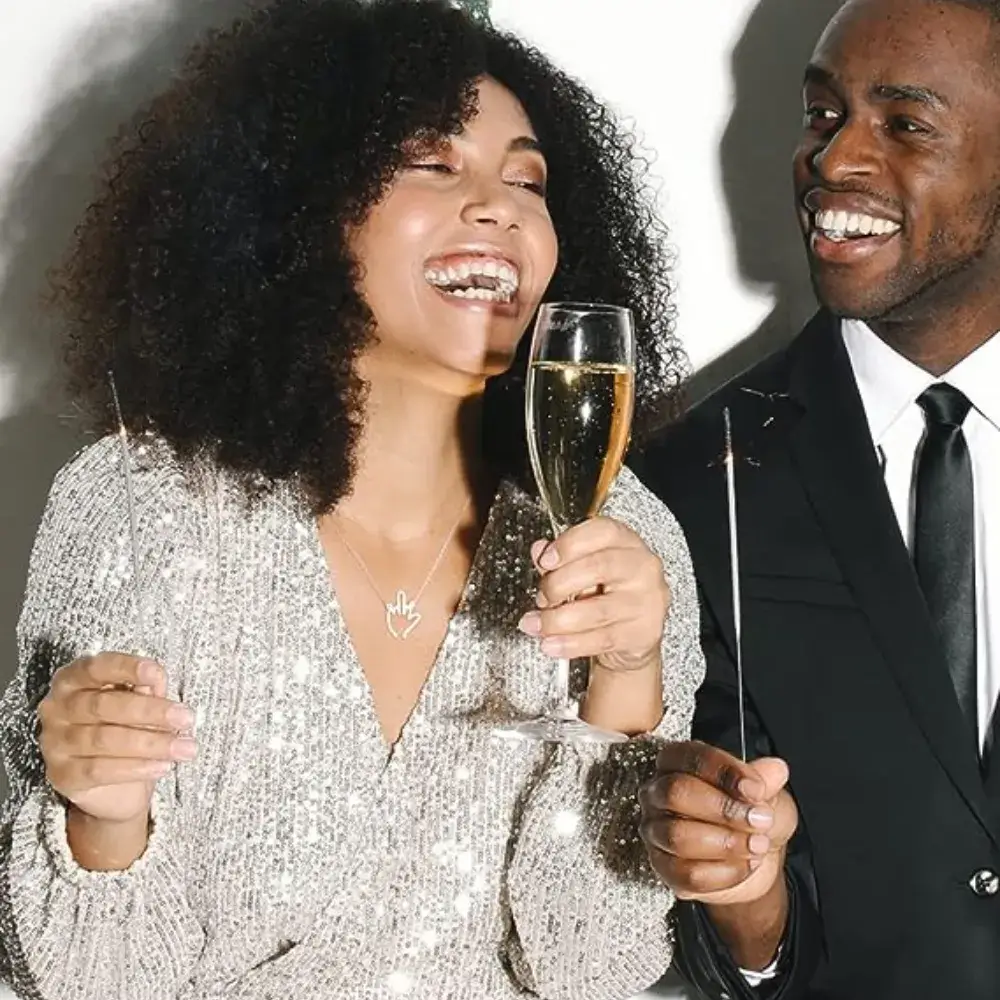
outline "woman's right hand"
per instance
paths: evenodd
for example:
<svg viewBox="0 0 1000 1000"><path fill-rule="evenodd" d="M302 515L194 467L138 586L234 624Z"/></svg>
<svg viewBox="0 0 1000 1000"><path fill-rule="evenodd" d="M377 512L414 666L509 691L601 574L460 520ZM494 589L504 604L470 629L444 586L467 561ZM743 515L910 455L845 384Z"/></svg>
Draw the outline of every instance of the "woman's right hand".
<svg viewBox="0 0 1000 1000"><path fill-rule="evenodd" d="M54 674L49 693L39 706L40 733L39 741L48 779L53 788L89 819L117 824L146 820L157 779L167 775L176 762L194 758L195 739L178 735L193 728L195 715L187 708L166 698L166 678L162 667L152 661L113 652L79 658Z"/></svg>

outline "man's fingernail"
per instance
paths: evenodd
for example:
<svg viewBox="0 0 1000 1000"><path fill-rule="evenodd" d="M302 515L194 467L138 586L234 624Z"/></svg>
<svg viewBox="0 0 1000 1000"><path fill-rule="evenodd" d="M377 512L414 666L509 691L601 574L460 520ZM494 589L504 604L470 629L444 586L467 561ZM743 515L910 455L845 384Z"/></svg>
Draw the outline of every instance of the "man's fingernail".
<svg viewBox="0 0 1000 1000"><path fill-rule="evenodd" d="M741 795L747 799L759 799L763 794L765 789L763 784L760 780L753 778L744 778L739 782L738 789Z"/></svg>
<svg viewBox="0 0 1000 1000"><path fill-rule="evenodd" d="M527 635L536 636L541 633L541 618L538 613L532 611L523 615L518 624L518 628Z"/></svg>
<svg viewBox="0 0 1000 1000"><path fill-rule="evenodd" d="M137 669L137 677L141 684L153 686L160 680L160 669L158 665L155 661L149 659L145 659L139 662Z"/></svg>
<svg viewBox="0 0 1000 1000"><path fill-rule="evenodd" d="M773 812L768 808L755 807L748 812L748 820L751 826L760 829L768 829L773 824L774 818Z"/></svg>
<svg viewBox="0 0 1000 1000"><path fill-rule="evenodd" d="M755 855L764 855L770 850L770 838L762 834L753 834L749 839L749 847L751 852Z"/></svg>
<svg viewBox="0 0 1000 1000"><path fill-rule="evenodd" d="M543 553L539 559L539 565L544 569L553 569L559 564L559 555L554 545L550 544Z"/></svg>

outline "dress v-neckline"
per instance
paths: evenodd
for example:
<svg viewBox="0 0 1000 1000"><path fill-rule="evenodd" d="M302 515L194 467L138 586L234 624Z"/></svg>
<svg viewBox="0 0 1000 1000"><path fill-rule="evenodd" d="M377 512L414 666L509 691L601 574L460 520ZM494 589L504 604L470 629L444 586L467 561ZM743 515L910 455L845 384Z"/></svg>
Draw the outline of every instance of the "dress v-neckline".
<svg viewBox="0 0 1000 1000"><path fill-rule="evenodd" d="M372 739L384 758L383 766L388 767L401 746L410 742L406 735L412 730L414 722L422 717L424 706L435 685L435 680L448 664L448 652L455 630L467 616L475 579L480 573L484 553L490 545L496 519L504 504L508 502L512 484L503 478L497 487L456 608L448 622L431 664L414 701L400 728L398 737L392 742L386 739L376 707L374 693L344 614L334 573L325 552L317 520L310 515L312 550L318 569L322 574L323 585L336 625L343 633L349 667L364 693L365 715Z"/></svg>

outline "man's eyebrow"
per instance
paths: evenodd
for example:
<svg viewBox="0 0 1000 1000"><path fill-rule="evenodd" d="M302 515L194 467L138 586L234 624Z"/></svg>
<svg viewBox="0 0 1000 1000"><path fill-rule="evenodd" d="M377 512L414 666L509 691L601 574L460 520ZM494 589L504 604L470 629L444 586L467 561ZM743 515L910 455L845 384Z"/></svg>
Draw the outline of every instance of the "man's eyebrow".
<svg viewBox="0 0 1000 1000"><path fill-rule="evenodd" d="M937 91L925 86L913 84L898 84L883 83L873 85L869 92L870 99L877 102L906 101L917 103L937 111L942 111L951 107L949 100ZM834 74L822 65L812 63L807 66L804 76L804 83L825 86L838 90Z"/></svg>
<svg viewBox="0 0 1000 1000"><path fill-rule="evenodd" d="M804 84L810 83L832 87L835 87L834 77L830 71L818 64L814 63L809 63L806 68L804 75Z"/></svg>
<svg viewBox="0 0 1000 1000"><path fill-rule="evenodd" d="M918 103L939 111L947 110L951 105L946 98L932 89L923 86L906 84L878 84L871 88L870 95L874 100L889 101L908 101Z"/></svg>

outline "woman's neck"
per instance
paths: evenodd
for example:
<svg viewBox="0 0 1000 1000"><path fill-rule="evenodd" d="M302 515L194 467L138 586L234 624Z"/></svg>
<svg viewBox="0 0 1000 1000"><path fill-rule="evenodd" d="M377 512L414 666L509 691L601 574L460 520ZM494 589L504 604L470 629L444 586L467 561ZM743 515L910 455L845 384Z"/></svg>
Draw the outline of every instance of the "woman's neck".
<svg viewBox="0 0 1000 1000"><path fill-rule="evenodd" d="M359 442L357 468L350 495L337 506L338 513L388 541L404 543L439 530L443 522L459 517L467 505L479 514L481 504L492 498L493 483L481 457L482 395L461 397L410 379L386 377L381 373L369 382L363 433Z"/></svg>

